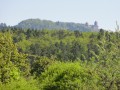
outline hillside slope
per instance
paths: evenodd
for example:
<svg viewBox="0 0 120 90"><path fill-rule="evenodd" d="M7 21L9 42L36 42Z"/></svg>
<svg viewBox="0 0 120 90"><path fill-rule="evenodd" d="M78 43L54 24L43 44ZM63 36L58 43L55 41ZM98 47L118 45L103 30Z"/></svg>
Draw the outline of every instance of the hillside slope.
<svg viewBox="0 0 120 90"><path fill-rule="evenodd" d="M49 29L49 30L54 29L58 30L65 29L75 31L76 30L85 32L90 31L99 31L98 28L97 22L95 21L94 25L88 25L88 23L84 24L69 22L58 22L60 21L56 22L55 22L48 20L33 19L26 19L28 20L24 20L19 23L18 22L18 26L17 24L16 27L26 29L30 28L31 29L38 29L36 30Z"/></svg>

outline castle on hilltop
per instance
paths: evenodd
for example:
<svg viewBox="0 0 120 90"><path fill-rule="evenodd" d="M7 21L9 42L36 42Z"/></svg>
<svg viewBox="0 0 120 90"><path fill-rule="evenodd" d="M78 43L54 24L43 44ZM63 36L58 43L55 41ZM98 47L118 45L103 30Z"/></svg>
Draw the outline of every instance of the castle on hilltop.
<svg viewBox="0 0 120 90"><path fill-rule="evenodd" d="M94 30L98 30L99 29L98 22L96 20L93 25L89 25L87 21L85 24L85 26L90 28Z"/></svg>

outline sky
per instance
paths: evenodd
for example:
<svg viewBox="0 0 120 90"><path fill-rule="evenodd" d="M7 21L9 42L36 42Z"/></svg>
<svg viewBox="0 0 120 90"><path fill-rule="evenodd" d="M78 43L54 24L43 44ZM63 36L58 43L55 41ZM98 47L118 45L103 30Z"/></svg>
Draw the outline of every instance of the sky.
<svg viewBox="0 0 120 90"><path fill-rule="evenodd" d="M120 26L120 0L0 0L0 23L5 23L8 25L17 25L20 21L32 18L34 19L38 18L44 20L42 19L56 21L69 22L84 23L88 22L89 24L93 24L95 20L98 22L99 28L101 28L109 30L114 30L116 26L116 19L118 23Z"/></svg>

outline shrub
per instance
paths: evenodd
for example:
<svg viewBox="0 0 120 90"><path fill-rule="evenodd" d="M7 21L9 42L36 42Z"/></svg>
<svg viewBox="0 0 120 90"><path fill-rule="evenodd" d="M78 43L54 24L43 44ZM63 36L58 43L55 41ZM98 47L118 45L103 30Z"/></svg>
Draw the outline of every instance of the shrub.
<svg viewBox="0 0 120 90"><path fill-rule="evenodd" d="M80 65L80 63L70 63L66 62L68 63L56 63L48 68L49 69L44 72L43 72L39 79L40 84L40 88L43 90L97 90L98 88L98 84L97 84L99 79L97 75L93 72L91 72L89 68L85 68Z"/></svg>

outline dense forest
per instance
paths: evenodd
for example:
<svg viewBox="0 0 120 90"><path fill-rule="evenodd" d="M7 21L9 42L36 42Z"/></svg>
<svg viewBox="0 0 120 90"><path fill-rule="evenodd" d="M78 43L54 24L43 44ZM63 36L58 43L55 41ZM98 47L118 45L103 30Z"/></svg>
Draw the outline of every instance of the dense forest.
<svg viewBox="0 0 120 90"><path fill-rule="evenodd" d="M99 32L81 32L77 30L72 31L66 30L49 30L45 29L41 30L34 29L25 29L14 27L5 27L0 29L0 90L120 90L120 31L112 32L106 31L102 29L99 30Z"/></svg>

